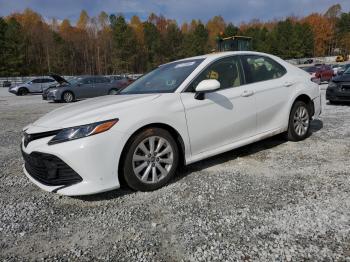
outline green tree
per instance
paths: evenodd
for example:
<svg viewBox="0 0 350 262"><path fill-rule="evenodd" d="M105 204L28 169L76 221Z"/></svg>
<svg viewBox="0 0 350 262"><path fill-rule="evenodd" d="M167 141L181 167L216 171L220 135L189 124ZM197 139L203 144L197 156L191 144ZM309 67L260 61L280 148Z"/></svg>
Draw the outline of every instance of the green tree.
<svg viewBox="0 0 350 262"><path fill-rule="evenodd" d="M136 42L136 38L133 31L127 23L124 17L120 15L116 16L111 14L110 18L110 22L112 31L113 48L112 52L113 56L112 61L114 68L115 72L132 72L137 64L136 61L136 48L135 44Z"/></svg>
<svg viewBox="0 0 350 262"><path fill-rule="evenodd" d="M337 37L339 40L339 46L342 50L342 54L343 53L349 54L350 50L350 12L348 13L342 13L339 19L336 24L336 31Z"/></svg>
<svg viewBox="0 0 350 262"><path fill-rule="evenodd" d="M185 57L191 56L202 55L208 53L210 50L208 39L209 36L208 31L203 24L199 21L195 27L195 29L191 28L191 32L190 32L186 35L185 36L183 46L183 50L182 48L183 54L181 54Z"/></svg>
<svg viewBox="0 0 350 262"><path fill-rule="evenodd" d="M160 51L161 45L161 39L160 32L158 31L156 26L151 22L144 22L144 41L146 56L146 67L145 67L147 71L154 68L157 65L162 62L161 61Z"/></svg>
<svg viewBox="0 0 350 262"><path fill-rule="evenodd" d="M167 61L172 61L180 58L181 57L181 53L183 37L182 33L178 27L176 23L170 23L167 28L162 47L163 47L164 52L163 53Z"/></svg>
<svg viewBox="0 0 350 262"><path fill-rule="evenodd" d="M234 25L233 23L229 23L226 27L224 33L224 37L228 37L233 36L238 34L239 28L235 26Z"/></svg>
<svg viewBox="0 0 350 262"><path fill-rule="evenodd" d="M7 24L5 20L1 17L0 18L0 76L5 76L6 71L7 69L6 62L5 57L6 59L6 40L5 36L7 29Z"/></svg>
<svg viewBox="0 0 350 262"><path fill-rule="evenodd" d="M23 65L24 63L24 43L22 39L22 29L20 24L13 18L9 18L4 36L5 43L3 48L4 54L3 59L4 57L5 65L6 69L2 73L3 75L12 76L17 76L21 75L24 71Z"/></svg>

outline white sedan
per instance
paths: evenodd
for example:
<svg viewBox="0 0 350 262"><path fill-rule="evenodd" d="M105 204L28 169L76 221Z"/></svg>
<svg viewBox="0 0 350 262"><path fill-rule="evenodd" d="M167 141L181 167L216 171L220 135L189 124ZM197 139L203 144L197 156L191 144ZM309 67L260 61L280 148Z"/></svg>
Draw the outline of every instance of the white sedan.
<svg viewBox="0 0 350 262"><path fill-rule="evenodd" d="M122 182L135 190L147 191L157 189L165 185L174 175L179 164L189 164L277 134L285 132L290 141L299 141L308 137L311 118L317 118L321 112L321 100L319 86L311 81L309 74L274 56L255 52L224 52L184 59L163 65L145 75L123 90L117 95L107 96L80 102L54 110L25 128L21 147L24 159L24 171L28 178L42 189L66 195L80 195L91 194L119 188Z"/></svg>

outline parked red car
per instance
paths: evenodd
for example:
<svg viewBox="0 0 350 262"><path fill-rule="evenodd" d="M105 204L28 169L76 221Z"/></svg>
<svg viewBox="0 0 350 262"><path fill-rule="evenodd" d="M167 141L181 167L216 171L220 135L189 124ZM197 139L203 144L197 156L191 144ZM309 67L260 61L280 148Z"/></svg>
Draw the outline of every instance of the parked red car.
<svg viewBox="0 0 350 262"><path fill-rule="evenodd" d="M322 82L326 81L328 82L333 78L331 77L335 76L334 72L331 66L327 65L318 65L316 66L310 66L303 69L309 73L310 73L312 79L319 79L321 83Z"/></svg>

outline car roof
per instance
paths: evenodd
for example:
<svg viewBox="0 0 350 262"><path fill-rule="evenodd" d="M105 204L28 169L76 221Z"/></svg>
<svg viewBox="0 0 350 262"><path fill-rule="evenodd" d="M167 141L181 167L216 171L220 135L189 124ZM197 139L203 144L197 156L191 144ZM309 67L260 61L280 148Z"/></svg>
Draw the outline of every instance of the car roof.
<svg viewBox="0 0 350 262"><path fill-rule="evenodd" d="M219 58L222 58L231 55L258 55L271 56L270 54L258 52L250 51L228 51L224 52L217 52L203 55L191 57L186 58L170 62L166 64L171 64L171 63L184 61L200 59L206 59L215 60Z"/></svg>

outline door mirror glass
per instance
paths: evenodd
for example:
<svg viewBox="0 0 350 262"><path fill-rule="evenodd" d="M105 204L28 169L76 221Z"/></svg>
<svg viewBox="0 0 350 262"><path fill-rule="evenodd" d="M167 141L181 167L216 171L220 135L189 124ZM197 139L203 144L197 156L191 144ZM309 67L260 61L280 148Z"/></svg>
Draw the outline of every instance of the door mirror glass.
<svg viewBox="0 0 350 262"><path fill-rule="evenodd" d="M202 80L197 86L195 90L197 92L201 92L201 93L214 91L220 89L220 82L218 80L214 79L205 79L207 80Z"/></svg>

